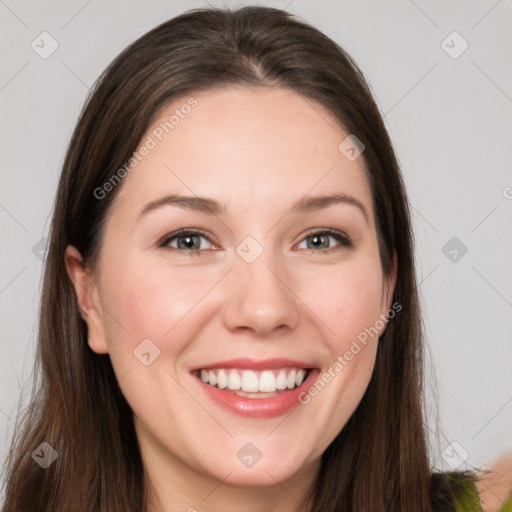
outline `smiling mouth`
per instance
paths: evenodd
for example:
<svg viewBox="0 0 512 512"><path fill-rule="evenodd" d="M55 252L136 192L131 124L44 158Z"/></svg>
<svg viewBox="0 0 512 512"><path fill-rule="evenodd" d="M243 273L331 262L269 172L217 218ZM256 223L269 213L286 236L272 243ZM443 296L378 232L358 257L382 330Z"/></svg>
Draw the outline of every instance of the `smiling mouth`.
<svg viewBox="0 0 512 512"><path fill-rule="evenodd" d="M292 367L284 367L276 369L259 371L254 370L230 368L208 369L200 369L193 372L203 383L216 388L242 397L251 398L270 398L290 391L300 386L307 378L311 369Z"/></svg>

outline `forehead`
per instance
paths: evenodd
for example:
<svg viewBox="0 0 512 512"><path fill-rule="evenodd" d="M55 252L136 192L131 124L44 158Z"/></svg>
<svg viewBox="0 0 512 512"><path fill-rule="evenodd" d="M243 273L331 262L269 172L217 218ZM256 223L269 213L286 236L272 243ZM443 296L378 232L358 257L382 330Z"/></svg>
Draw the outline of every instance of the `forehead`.
<svg viewBox="0 0 512 512"><path fill-rule="evenodd" d="M138 153L144 155L124 179L116 201L116 208L122 208L126 217L134 214L146 203L166 194L175 193L214 197L226 204L228 209L246 209L256 204L272 206L294 202L302 196L336 192L354 195L366 205L371 214L371 197L363 157L351 161L337 148L349 135L334 116L321 105L289 89L281 88L249 88L229 87L193 93L178 98L160 110L140 142Z"/></svg>

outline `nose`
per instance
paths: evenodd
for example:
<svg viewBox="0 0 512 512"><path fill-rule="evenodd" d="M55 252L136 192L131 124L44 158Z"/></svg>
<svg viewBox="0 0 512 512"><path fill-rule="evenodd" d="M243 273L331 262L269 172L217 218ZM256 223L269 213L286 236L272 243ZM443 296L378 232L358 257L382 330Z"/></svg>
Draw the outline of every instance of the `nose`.
<svg viewBox="0 0 512 512"><path fill-rule="evenodd" d="M295 328L299 320L300 302L293 290L292 278L279 263L276 259L268 258L261 255L256 261L249 263L238 257L234 269L230 272L229 281L224 284L226 288L225 303L222 310L222 316L224 324L229 330L250 332L257 337L267 337L275 331Z"/></svg>

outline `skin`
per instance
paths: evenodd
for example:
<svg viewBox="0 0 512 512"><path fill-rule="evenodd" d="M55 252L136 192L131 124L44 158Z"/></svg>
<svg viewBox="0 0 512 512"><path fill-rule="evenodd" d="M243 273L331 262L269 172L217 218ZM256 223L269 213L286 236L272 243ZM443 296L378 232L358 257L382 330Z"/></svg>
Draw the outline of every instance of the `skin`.
<svg viewBox="0 0 512 512"><path fill-rule="evenodd" d="M374 366L378 336L374 336L310 403L296 407L291 414L269 419L246 418L224 409L206 397L189 368L238 357L261 359L284 357L306 362L324 372L349 349L353 340L391 308L396 270L384 277L380 263L372 199L362 157L350 162L337 148L348 135L328 110L288 89L254 89L230 87L193 94L199 103L125 178L108 213L99 261L94 269L87 268L75 247L67 247L65 259L89 333L89 348L98 353L108 353L123 392L133 410L135 426L143 459L154 491L153 510L243 511L295 511L319 471L320 457L351 416L365 392ZM137 219L144 205L169 193L210 197L226 204L226 212L213 216L167 204ZM341 203L306 213L291 213L292 204L304 196L336 193L346 193L358 199L367 211L368 219L353 205ZM163 237L183 227L202 229L208 238L193 239L201 243L199 254L177 248L176 238L170 244L174 249L157 245ZM253 263L247 263L235 250L248 235L256 239L264 251ZM160 349L160 356L145 367L132 352L147 337ZM330 228L344 232L354 244L350 248L329 237L321 238L320 248L311 247L311 228L320 233ZM249 441L262 453L261 461L247 469L235 455ZM187 97L176 100L159 113L148 133L187 101Z"/></svg>
<svg viewBox="0 0 512 512"><path fill-rule="evenodd" d="M479 474L480 479L476 483L476 488L479 494L482 506L483 512L494 512L499 511L512 492L512 451L504 454L489 467L489 472Z"/></svg>

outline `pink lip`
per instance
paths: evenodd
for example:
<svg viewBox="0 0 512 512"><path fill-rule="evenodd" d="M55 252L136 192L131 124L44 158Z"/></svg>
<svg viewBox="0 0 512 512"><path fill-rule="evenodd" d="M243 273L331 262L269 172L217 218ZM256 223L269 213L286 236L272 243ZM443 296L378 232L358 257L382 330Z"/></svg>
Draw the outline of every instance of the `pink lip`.
<svg viewBox="0 0 512 512"><path fill-rule="evenodd" d="M311 369L305 381L299 386L292 390L282 392L278 395L270 398L253 399L236 395L234 392L227 390L221 390L216 387L203 383L197 375L193 377L209 398L224 408L241 416L253 418L271 418L281 416L300 404L298 396L305 392L309 389L320 373L319 369ZM232 367L243 368L260 369L262 365L246 367L238 365L241 360L237 360L237 364ZM292 365L288 359L286 364L282 365L283 360L279 360L281 364L277 367L290 366L298 366L296 361ZM213 368L219 367L224 368L229 367L224 362L209 366ZM269 368L268 364L262 368ZM299 367L307 367L303 365Z"/></svg>
<svg viewBox="0 0 512 512"><path fill-rule="evenodd" d="M310 368L314 367L312 365L298 361L284 358L277 358L260 360L245 358L241 358L237 359L233 359L224 361L220 361L213 363L195 367L190 370L191 372L202 369L233 368L257 370L265 370L276 369L286 367Z"/></svg>

